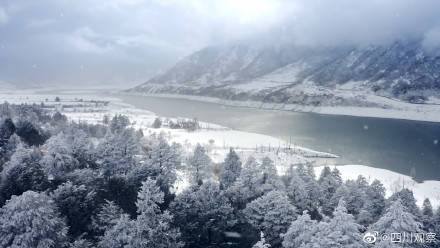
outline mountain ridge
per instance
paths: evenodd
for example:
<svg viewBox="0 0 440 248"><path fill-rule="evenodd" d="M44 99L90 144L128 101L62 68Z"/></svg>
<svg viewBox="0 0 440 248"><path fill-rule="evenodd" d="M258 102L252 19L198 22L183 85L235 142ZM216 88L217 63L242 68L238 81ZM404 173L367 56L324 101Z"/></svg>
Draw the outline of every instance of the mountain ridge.
<svg viewBox="0 0 440 248"><path fill-rule="evenodd" d="M164 73L149 80L140 86L127 90L127 92L145 93L178 94L215 97L228 100L251 101L309 105L316 106L353 105L357 106L374 105L374 102L363 101L361 97L352 98L349 93L354 91L393 98L412 103L426 103L433 97L438 97L440 92L440 56L424 51L421 41L397 41L387 45L379 45L360 48L347 46L322 48L300 47L289 44L278 46L272 45L256 46L249 43L238 43L205 48L188 56Z"/></svg>

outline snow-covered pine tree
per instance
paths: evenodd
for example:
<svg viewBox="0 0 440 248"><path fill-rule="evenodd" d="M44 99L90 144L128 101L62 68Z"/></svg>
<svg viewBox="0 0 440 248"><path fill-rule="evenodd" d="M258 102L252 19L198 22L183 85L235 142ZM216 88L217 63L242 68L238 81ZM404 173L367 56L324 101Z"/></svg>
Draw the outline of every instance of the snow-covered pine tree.
<svg viewBox="0 0 440 248"><path fill-rule="evenodd" d="M125 214L121 214L112 224L104 233L103 236L99 237L98 248L106 248L110 247L115 248L123 248L130 247L129 243L133 237L133 231L135 227L134 221L130 219L129 215Z"/></svg>
<svg viewBox="0 0 440 248"><path fill-rule="evenodd" d="M261 166L262 175L261 176L261 187L264 192L268 192L272 190L284 191L286 189L285 188L278 174L275 166L273 162L269 157L265 157L262 161Z"/></svg>
<svg viewBox="0 0 440 248"><path fill-rule="evenodd" d="M219 180L221 189L226 189L232 185L239 176L241 171L242 164L239 157L236 153L231 147L230 150L223 164L220 174Z"/></svg>
<svg viewBox="0 0 440 248"><path fill-rule="evenodd" d="M74 241L69 245L69 248L92 248L92 243L87 240L83 239L79 239Z"/></svg>
<svg viewBox="0 0 440 248"><path fill-rule="evenodd" d="M440 237L438 237L438 236L440 232L440 207L438 207L437 211L435 213L433 218L434 226L434 230L433 232L437 234L436 240L437 241L432 244L431 243L431 247L439 247L440 245Z"/></svg>
<svg viewBox="0 0 440 248"><path fill-rule="evenodd" d="M286 192L289 199L292 204L301 212L308 209L310 207L309 206L313 205L310 201L311 198L309 197L305 187L305 182L298 175L297 171L295 170L291 167L287 172L286 179Z"/></svg>
<svg viewBox="0 0 440 248"><path fill-rule="evenodd" d="M158 129L156 128L161 128L162 124L162 120L158 117L156 119L155 117L154 123L153 121L152 127Z"/></svg>
<svg viewBox="0 0 440 248"><path fill-rule="evenodd" d="M176 143L169 144L163 135L157 136L153 135L148 138L150 143L145 147L144 147L146 159L145 163L143 167L147 169L151 177L156 179L157 184L159 185L162 191L164 191L166 197L170 190L173 186L176 179L176 170L181 168L182 159L181 156L181 146Z"/></svg>
<svg viewBox="0 0 440 248"><path fill-rule="evenodd" d="M122 115L118 114L120 115L115 115L110 122L109 127L110 131L114 134L116 134L120 133L130 125L130 122L128 117L124 115Z"/></svg>
<svg viewBox="0 0 440 248"><path fill-rule="evenodd" d="M264 236L264 234L262 231L260 234L260 239L257 243L252 246L252 248L270 248L271 246L271 245L266 243Z"/></svg>
<svg viewBox="0 0 440 248"><path fill-rule="evenodd" d="M396 199L391 205L380 219L369 227L369 232L377 232L382 234L403 233L422 233L422 225L412 213L408 211L402 203L400 199ZM396 243L391 243L390 240L385 240L379 239L375 242L377 247L388 247L392 248L409 247L418 247L408 242Z"/></svg>
<svg viewBox="0 0 440 248"><path fill-rule="evenodd" d="M23 144L21 144L11 158L5 165L0 174L0 207L13 195L20 195L27 190L42 191L47 189L50 184L42 167L39 163L41 156L40 152L34 149L29 148L25 148Z"/></svg>
<svg viewBox="0 0 440 248"><path fill-rule="evenodd" d="M343 182L342 177L340 171L336 168L338 167L334 167L332 170L332 173L331 171L334 181L335 179L340 186Z"/></svg>
<svg viewBox="0 0 440 248"><path fill-rule="evenodd" d="M267 241L274 247L281 245L281 239L280 234L285 233L292 222L296 219L297 211L295 207L291 205L285 193L278 191L270 191L247 205L243 212L248 222L261 231L266 234Z"/></svg>
<svg viewBox="0 0 440 248"><path fill-rule="evenodd" d="M320 219L321 217L318 210L322 197L322 191L316 179L314 169L312 164L307 164L304 166L300 164L296 167L296 171L299 177L303 180L304 184L304 188L307 194L307 206L306 210L308 210L310 214L313 219Z"/></svg>
<svg viewBox="0 0 440 248"><path fill-rule="evenodd" d="M62 218L60 217L54 202L51 198L44 193L39 193L32 191L27 191L19 196L13 196L0 210L0 247L42 248L57 247L67 247L68 243L67 233L68 229Z"/></svg>
<svg viewBox="0 0 440 248"><path fill-rule="evenodd" d="M286 248L290 248L311 247L312 245L312 239L317 231L318 231L317 226L317 221L311 219L309 214L305 210L302 215L298 216L296 220L292 222L287 232L281 235L282 239L283 239L282 243L282 247Z"/></svg>
<svg viewBox="0 0 440 248"><path fill-rule="evenodd" d="M174 222L176 226L180 228L184 242L189 247L209 247L226 243L224 233L234 225L236 221L234 218L234 210L230 204L223 191L221 191L218 184L211 182L206 182L200 186L198 185L193 186L180 193L170 205L170 210L174 216Z"/></svg>
<svg viewBox="0 0 440 248"><path fill-rule="evenodd" d="M24 145L19 136L15 134L12 134L5 144L4 143L2 147L0 147L0 173L3 168L4 164L11 159L12 155L16 152L17 148Z"/></svg>
<svg viewBox="0 0 440 248"><path fill-rule="evenodd" d="M388 207L394 203L395 201L400 199L401 204L405 207L405 210L409 212L418 218L422 215L419 208L416 203L413 192L407 188L403 188L402 190L393 194L387 201L387 207Z"/></svg>
<svg viewBox="0 0 440 248"><path fill-rule="evenodd" d="M210 178L210 177L212 173L212 161L210 157L206 154L206 151L204 147L199 144L197 144L192 155L188 159L187 163L188 163L189 170L190 172L191 184L202 184L205 179L206 182L206 179Z"/></svg>
<svg viewBox="0 0 440 248"><path fill-rule="evenodd" d="M68 173L78 168L79 162L73 157L71 144L67 141L66 136L63 132L56 135L51 137L44 145L45 153L41 160L41 164L46 173L50 179L61 180Z"/></svg>
<svg viewBox="0 0 440 248"><path fill-rule="evenodd" d="M426 198L423 203L422 210L422 219L423 229L428 232L434 232L435 230L435 224L434 213L430 200L427 198Z"/></svg>
<svg viewBox="0 0 440 248"><path fill-rule="evenodd" d="M91 223L91 218L94 211L96 207L96 192L88 189L83 185L78 186L71 183L71 182L67 182L62 184L55 190L53 192L50 196L54 199L59 211L66 219L67 223L69 227L69 235L75 238L88 231L88 228Z"/></svg>
<svg viewBox="0 0 440 248"><path fill-rule="evenodd" d="M344 199L346 209L347 209L348 213L354 215L356 218L359 213L364 205L366 196L363 188L358 186L360 185L357 182L352 180L347 180L344 184L339 187L331 199L325 212L327 215L330 210L338 205L340 200Z"/></svg>
<svg viewBox="0 0 440 248"><path fill-rule="evenodd" d="M92 155L94 151L94 146L89 137L85 132L81 130L74 129L69 132L68 140L71 144L72 152L73 157L79 162L79 168L89 168L90 166L89 162L93 159Z"/></svg>
<svg viewBox="0 0 440 248"><path fill-rule="evenodd" d="M235 208L242 209L246 207L246 204L264 194L261 188L260 180L262 173L258 164L254 157L249 157L241 171L240 175L231 187L227 189L226 193L231 200Z"/></svg>
<svg viewBox="0 0 440 248"><path fill-rule="evenodd" d="M105 230L104 235L100 238L99 247L134 248L153 248L157 247L161 248L176 247L176 248L183 247L183 243L180 240L180 233L177 228L172 227L172 215L167 211L162 212L159 206L164 200L164 194L156 184L155 180L149 179L142 184L141 189L138 194L138 199L136 203L138 214L137 219L133 220L126 214L120 214L118 219L113 218L121 211L109 202L105 207L109 209L103 210L98 218L99 226L108 222L108 227L98 227Z"/></svg>
<svg viewBox="0 0 440 248"><path fill-rule="evenodd" d="M318 231L312 239L313 247L321 247L344 248L361 248L365 247L360 231L361 226L356 223L353 215L347 213L347 209L345 207L345 202L341 199L338 205L333 214L333 218L329 219L328 222L320 222L318 225Z"/></svg>
<svg viewBox="0 0 440 248"><path fill-rule="evenodd" d="M149 248L147 247L162 248L174 247L176 248L183 247L183 243L179 240L181 235L177 228L172 227L173 216L167 211L162 212L158 206L164 202L164 194L156 184L156 181L150 179L144 182L138 195L138 199L136 203L138 210L138 215L131 233L131 238L129 242L129 247L134 248Z"/></svg>
<svg viewBox="0 0 440 248"><path fill-rule="evenodd" d="M422 213L423 216L432 217L434 216L434 214L431 202L430 201L427 197L423 202Z"/></svg>
<svg viewBox="0 0 440 248"><path fill-rule="evenodd" d="M123 213L123 210L113 202L111 201L105 200L105 202L102 206L100 211L92 218L92 227L96 233L101 234L103 234L107 229L112 228L115 224L116 226L117 222Z"/></svg>
<svg viewBox="0 0 440 248"><path fill-rule="evenodd" d="M385 193L385 189L383 185L380 181L376 179L366 188L365 192L365 196L366 196L364 205L358 216L358 223L366 226L377 221L381 216L385 208L386 204Z"/></svg>
<svg viewBox="0 0 440 248"><path fill-rule="evenodd" d="M341 178L335 178L335 173L337 173L337 171L336 170L334 174L331 170L329 166L325 166L321 172L318 182L322 190L322 197L323 213L327 215L330 215L329 210L330 212L332 208L329 206L327 206L338 188L341 186L341 182L339 179Z"/></svg>
<svg viewBox="0 0 440 248"><path fill-rule="evenodd" d="M108 132L101 143L97 147L97 152L99 165L101 173L107 178L111 176L116 175L124 174L131 170L134 166L136 161L134 159L139 150L139 138L136 134L135 130L130 128L125 128L114 133Z"/></svg>

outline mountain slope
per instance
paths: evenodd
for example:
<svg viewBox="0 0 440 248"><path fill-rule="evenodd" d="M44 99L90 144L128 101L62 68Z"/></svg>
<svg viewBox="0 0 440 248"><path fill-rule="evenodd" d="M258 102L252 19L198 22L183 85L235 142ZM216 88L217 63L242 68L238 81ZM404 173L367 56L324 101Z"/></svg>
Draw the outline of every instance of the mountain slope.
<svg viewBox="0 0 440 248"><path fill-rule="evenodd" d="M359 106L377 106L376 102L367 100L365 94L375 94L410 102L423 103L431 97L438 97L440 93L440 58L424 51L419 41L398 41L386 46L371 46L364 48L343 47L315 49L290 45L274 46L257 46L244 43L211 47L206 48L187 57L166 72L127 92L146 93L166 93L216 97L222 99L247 101L248 100L288 104L296 104L318 106L352 105Z"/></svg>

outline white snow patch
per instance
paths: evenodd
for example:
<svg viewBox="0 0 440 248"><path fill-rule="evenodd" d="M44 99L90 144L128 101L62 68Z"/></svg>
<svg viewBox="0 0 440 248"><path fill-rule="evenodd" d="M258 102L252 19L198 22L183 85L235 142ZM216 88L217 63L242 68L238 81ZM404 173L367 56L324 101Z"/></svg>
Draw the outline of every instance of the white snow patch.
<svg viewBox="0 0 440 248"><path fill-rule="evenodd" d="M361 165L343 165L341 166L336 166L341 173L342 178L345 180L356 180L359 175L364 176L370 183L376 179L382 182L386 190L386 196L388 197L404 188L412 190L416 199L418 205L422 206L424 199L429 198L434 208L440 207L440 181L431 180L420 183L414 181L411 177L395 172L384 169L377 168ZM320 166L315 168L315 172L318 176L324 167Z"/></svg>

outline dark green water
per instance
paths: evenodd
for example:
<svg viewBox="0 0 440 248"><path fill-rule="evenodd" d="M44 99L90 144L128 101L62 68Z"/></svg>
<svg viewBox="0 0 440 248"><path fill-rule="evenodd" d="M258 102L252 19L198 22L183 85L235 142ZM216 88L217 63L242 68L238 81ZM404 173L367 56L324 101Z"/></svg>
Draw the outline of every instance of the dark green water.
<svg viewBox="0 0 440 248"><path fill-rule="evenodd" d="M137 107L153 111L159 115L169 117L179 117L198 118L199 120L218 124L238 130L265 134L283 139L299 145L318 150L330 152L341 156L335 163L344 163L361 164L390 170L408 175L415 175L416 180L440 180L440 123L390 119L328 115L264 110L226 106L218 104L180 99L134 96L120 96L124 101Z"/></svg>

